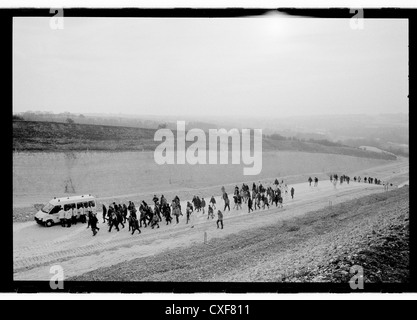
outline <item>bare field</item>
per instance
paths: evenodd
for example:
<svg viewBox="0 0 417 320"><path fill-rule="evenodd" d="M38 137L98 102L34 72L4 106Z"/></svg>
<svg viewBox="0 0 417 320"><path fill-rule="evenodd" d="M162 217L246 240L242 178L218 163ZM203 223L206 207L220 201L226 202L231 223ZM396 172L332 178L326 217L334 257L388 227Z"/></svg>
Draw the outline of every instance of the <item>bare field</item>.
<svg viewBox="0 0 417 320"><path fill-rule="evenodd" d="M328 172L351 173L380 166L391 165L397 166L401 161L408 163L408 159L392 161L328 154L284 151L280 152L263 152L263 165L261 174L255 177L243 176L243 165L156 165L152 152L90 152L44 153L17 152L13 153L13 204L15 221L22 221L31 217L35 211L34 205L47 202L54 196L65 196L90 193L104 200L123 199L130 196L129 200L149 199L155 193L162 193L187 197L193 193L208 197L212 194L217 194L222 185L233 189L235 183L250 182L275 178L284 179L289 183L305 181L309 175L316 175L320 180L328 179Z"/></svg>

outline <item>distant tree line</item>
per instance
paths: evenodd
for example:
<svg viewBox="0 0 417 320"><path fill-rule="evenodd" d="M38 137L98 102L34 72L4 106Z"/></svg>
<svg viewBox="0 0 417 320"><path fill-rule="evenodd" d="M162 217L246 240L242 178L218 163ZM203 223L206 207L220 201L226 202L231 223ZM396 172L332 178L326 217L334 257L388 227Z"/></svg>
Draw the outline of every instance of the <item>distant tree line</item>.
<svg viewBox="0 0 417 320"><path fill-rule="evenodd" d="M24 118L21 116L14 114L12 117L13 121L24 121Z"/></svg>
<svg viewBox="0 0 417 320"><path fill-rule="evenodd" d="M290 141L307 142L314 143L326 146L333 147L345 147L347 146L339 142L333 142L326 139L315 139L309 138L311 139L305 139L294 137L295 136L286 137L276 133L270 135L266 135L266 137L273 140L284 141Z"/></svg>
<svg viewBox="0 0 417 320"><path fill-rule="evenodd" d="M81 114L75 114L67 112L61 113L42 112L38 111L33 112L29 111L13 115L13 120L39 121L48 122L56 122L74 124L86 124L101 125L116 126L131 127L152 129L156 129L161 126L164 127L169 127L172 125L168 123L161 123L160 121L148 120L132 117L104 116L88 116Z"/></svg>

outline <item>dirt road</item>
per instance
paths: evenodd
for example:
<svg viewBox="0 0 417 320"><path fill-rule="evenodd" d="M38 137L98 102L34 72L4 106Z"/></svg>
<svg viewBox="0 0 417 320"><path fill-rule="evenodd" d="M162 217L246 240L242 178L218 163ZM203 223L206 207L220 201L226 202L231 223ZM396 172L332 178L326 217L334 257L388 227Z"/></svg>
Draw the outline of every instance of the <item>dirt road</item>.
<svg viewBox="0 0 417 320"><path fill-rule="evenodd" d="M87 229L85 224L78 224L69 228L64 228L57 226L46 228L37 225L33 222L15 223L13 227L14 259L14 280L49 280L51 276L50 268L55 265L62 266L66 278L135 258L140 257L150 256L172 248L185 247L193 243L203 242L205 231L208 239L229 235L240 231L286 220L329 205L330 200L333 205L357 197L378 192L383 192L383 186L355 183L338 185L336 191L329 181L321 181L318 188L310 187L305 183L292 185L296 190L294 200L284 196L284 209L273 208L248 214L246 205L243 205L243 210L233 210L225 212L224 223L226 227L222 230L216 228L216 219L207 221L207 214L194 213L189 224L185 224L185 216L181 217L179 225L175 223L167 226L162 221L160 229L142 228L142 233L131 235L127 230L127 226L119 232L113 230L110 234L106 225L99 223L100 230L97 236L93 237L91 230ZM217 197L218 206L222 206L223 202Z"/></svg>

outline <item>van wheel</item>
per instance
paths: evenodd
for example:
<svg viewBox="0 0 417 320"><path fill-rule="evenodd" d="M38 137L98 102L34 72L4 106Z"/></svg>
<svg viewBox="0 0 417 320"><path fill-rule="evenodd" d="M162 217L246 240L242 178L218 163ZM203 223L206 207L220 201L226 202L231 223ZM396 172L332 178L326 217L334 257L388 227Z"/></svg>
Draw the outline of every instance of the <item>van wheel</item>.
<svg viewBox="0 0 417 320"><path fill-rule="evenodd" d="M45 227L49 227L53 226L54 222L51 220L47 220L45 224L47 226Z"/></svg>

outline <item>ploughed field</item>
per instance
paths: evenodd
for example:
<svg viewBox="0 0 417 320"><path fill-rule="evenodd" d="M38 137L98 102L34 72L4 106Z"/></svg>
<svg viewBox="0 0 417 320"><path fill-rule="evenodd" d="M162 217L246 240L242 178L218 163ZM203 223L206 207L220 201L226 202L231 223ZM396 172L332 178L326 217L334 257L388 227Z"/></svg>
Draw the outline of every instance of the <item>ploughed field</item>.
<svg viewBox="0 0 417 320"><path fill-rule="evenodd" d="M374 176L384 180L384 171L392 175L400 176L399 181L408 175L408 159L401 159L396 161L364 158L340 155L289 151L273 152L263 152L261 174L255 177L243 175L244 164L238 165L229 164L225 165L156 165L153 152L73 152L13 152L13 215L14 221L32 220L38 208L55 196L59 197L83 194L91 194L99 198L105 203L115 200L120 201L132 200L136 202L140 200L150 201L154 194L164 194L170 201L176 194L181 198L191 198L194 194L205 197L218 194L222 184L231 191L235 184L258 182L262 180L284 179L288 184L305 181L311 175L316 176L321 180L328 180L328 173L349 174L353 175L359 173L372 175L374 168L383 168Z"/></svg>
<svg viewBox="0 0 417 320"><path fill-rule="evenodd" d="M147 129L143 128L89 124L67 123L40 121L13 121L13 150L18 152L39 151L57 152L94 150L97 151L153 151L161 142L154 140L156 129ZM263 151L301 151L315 153L319 153L340 154L361 157L390 160L395 160L397 156L390 154L377 152L341 145L331 145L310 141L301 141L292 139L286 140L278 140L271 137L263 136ZM194 142L188 141L185 143L187 147ZM231 148L231 141L229 141L229 151ZM172 133L176 136L176 130ZM192 129L187 127L187 130Z"/></svg>

